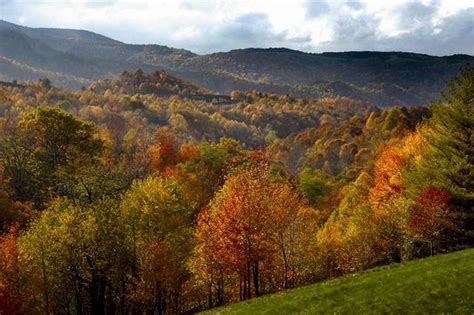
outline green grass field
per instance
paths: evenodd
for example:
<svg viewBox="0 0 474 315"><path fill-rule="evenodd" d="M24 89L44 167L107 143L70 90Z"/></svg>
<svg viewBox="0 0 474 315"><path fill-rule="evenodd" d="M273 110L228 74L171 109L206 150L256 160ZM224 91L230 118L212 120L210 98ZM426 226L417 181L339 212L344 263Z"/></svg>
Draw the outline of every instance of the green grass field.
<svg viewBox="0 0 474 315"><path fill-rule="evenodd" d="M309 286L269 295L217 309L211 310L209 314L320 314L324 313L363 314L371 313L380 314L416 314L437 313L474 314L474 248L449 254L441 255L400 264L395 264L372 269L358 274L350 275Z"/></svg>

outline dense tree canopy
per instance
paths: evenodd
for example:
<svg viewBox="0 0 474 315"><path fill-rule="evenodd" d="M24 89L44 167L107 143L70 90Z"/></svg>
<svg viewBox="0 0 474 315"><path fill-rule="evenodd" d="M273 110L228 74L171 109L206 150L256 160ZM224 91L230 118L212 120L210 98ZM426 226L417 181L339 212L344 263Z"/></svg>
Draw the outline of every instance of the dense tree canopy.
<svg viewBox="0 0 474 315"><path fill-rule="evenodd" d="M87 91L71 92L41 82L0 86L0 313L151 314L189 313L381 265L435 254L472 245L473 157L472 121L474 69L466 66L461 76L453 80L443 102L428 108L376 108L367 103L341 97L313 100L274 94L234 91L230 98L211 97L160 72L147 75L141 71L123 73L118 79L101 81Z"/></svg>

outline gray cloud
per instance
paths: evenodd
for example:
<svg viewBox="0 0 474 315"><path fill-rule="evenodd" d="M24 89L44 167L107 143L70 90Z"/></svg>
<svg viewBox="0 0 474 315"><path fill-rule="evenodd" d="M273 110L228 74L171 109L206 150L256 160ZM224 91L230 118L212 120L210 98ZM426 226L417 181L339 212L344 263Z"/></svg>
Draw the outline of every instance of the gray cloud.
<svg viewBox="0 0 474 315"><path fill-rule="evenodd" d="M461 11L454 15L444 18L437 27L438 31L436 31L431 27L427 26L422 28L416 32L407 33L397 38L395 42L404 50L428 52L434 52L439 55L446 55L460 53L470 54L474 55L474 9L467 9Z"/></svg>
<svg viewBox="0 0 474 315"><path fill-rule="evenodd" d="M64 0L56 2L23 2L12 0L0 0L0 18L15 23L23 21L25 25L36 27L77 27L90 30L125 42L159 44L188 49L200 53L205 53L251 47L285 47L312 52L360 50L392 50L417 52L439 55L461 53L474 54L474 8L466 8L446 16L445 12L439 12L448 2L433 1L429 3L414 1L391 7L390 16L398 32L397 36L387 34L381 30L382 19L387 18L387 12L377 11L375 15L370 4L357 0L341 0L337 2L310 1L300 4L300 8L305 10L301 19L301 30L298 25L291 28L282 27L275 15L270 19L268 15L272 13L261 8L259 12L250 12L246 9L233 14L232 9L238 8L238 3L222 2L212 0L180 2L178 12L154 20L149 9L137 2L120 2L116 0L91 0L82 4L80 13L76 13L74 7ZM330 30L331 36L328 40L317 44L318 29L312 29L313 25ZM275 5L288 6L288 16L291 16L292 3L275 2ZM104 18L101 12L114 12L115 16ZM226 12L222 19L215 16L220 12ZM445 17L439 21L439 13L443 13ZM87 15L88 19L83 19L79 14ZM145 17L147 21L142 21L141 17ZM56 12L52 16L49 12ZM155 4L154 8L160 8Z"/></svg>
<svg viewBox="0 0 474 315"><path fill-rule="evenodd" d="M306 16L310 18L318 17L326 14L330 11L330 7L328 3L326 1L322 0L308 0L307 4L306 5L307 10L306 11Z"/></svg>
<svg viewBox="0 0 474 315"><path fill-rule="evenodd" d="M350 7L351 9L355 10L359 10L363 9L365 5L361 1L353 0L348 0L350 1L346 1L346 5Z"/></svg>
<svg viewBox="0 0 474 315"><path fill-rule="evenodd" d="M185 0L180 3L180 7L187 10L199 11L204 12L209 11L217 7L218 3L213 0L200 1L192 0Z"/></svg>
<svg viewBox="0 0 474 315"><path fill-rule="evenodd" d="M425 23L413 31L403 33L397 36L389 36L380 32L379 27L380 20L373 16L363 15L357 17L345 16L341 16L333 20L333 29L335 36L329 41L323 43L317 47L318 51L374 50L391 51L405 51L426 53L436 55L449 55L459 53L474 54L474 9L464 9L455 14L447 17L440 21L436 28L430 23ZM434 15L433 10L426 8L419 8L423 10L418 11L407 17L406 23L415 19L430 19Z"/></svg>
<svg viewBox="0 0 474 315"><path fill-rule="evenodd" d="M378 41L377 34L379 27L380 20L374 16L364 15L354 17L350 15L335 16L331 21L333 33L331 40L324 42L318 47L320 51L331 51L364 50L373 50L368 46L372 46Z"/></svg>
<svg viewBox="0 0 474 315"><path fill-rule="evenodd" d="M109 7L115 5L115 1L113 0L94 0L90 1L88 1L84 4L88 7L93 8L98 8Z"/></svg>
<svg viewBox="0 0 474 315"><path fill-rule="evenodd" d="M272 32L272 26L266 15L261 13L251 13L236 17L232 22L221 29L220 33L223 38L228 38L239 43L254 42L273 40L275 39L282 40L281 36Z"/></svg>
<svg viewBox="0 0 474 315"><path fill-rule="evenodd" d="M432 19L437 12L439 8L440 3L437 1L426 5L420 2L410 2L401 6L397 12L397 18L399 27L403 28L407 28L418 25L430 25Z"/></svg>
<svg viewBox="0 0 474 315"><path fill-rule="evenodd" d="M301 49L310 48L311 36L295 37L289 37L287 32L276 32L269 20L267 15L260 13L251 13L239 16L220 27L211 27L204 32L201 42L194 46L192 50L203 53L217 51L226 51L234 49L253 47L284 47L295 46Z"/></svg>
<svg viewBox="0 0 474 315"><path fill-rule="evenodd" d="M17 3L13 0L0 0L0 19L7 19L15 23L19 23L18 19L20 18L23 11L21 7L17 5Z"/></svg>

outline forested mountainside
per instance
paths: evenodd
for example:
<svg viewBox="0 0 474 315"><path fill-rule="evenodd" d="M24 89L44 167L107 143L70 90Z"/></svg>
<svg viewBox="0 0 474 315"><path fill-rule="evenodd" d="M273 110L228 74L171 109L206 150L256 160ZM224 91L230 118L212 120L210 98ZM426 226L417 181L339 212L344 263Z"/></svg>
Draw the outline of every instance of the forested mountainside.
<svg viewBox="0 0 474 315"><path fill-rule="evenodd" d="M177 95L198 98L205 95L218 98L223 96L214 95L205 89L197 87L189 83L172 76L163 71L156 71L152 73L146 74L140 69L138 69L131 73L124 71L116 78L100 80L90 85L88 89L100 94L104 94L108 89L110 93L115 93L126 94L132 96L136 94L151 94L159 96L166 96Z"/></svg>
<svg viewBox="0 0 474 315"><path fill-rule="evenodd" d="M458 77L452 80L442 102L426 107L380 107L346 97L304 98L255 91L230 93L229 98L215 95L164 72L125 71L113 78L100 80L78 92L52 86L49 80L0 84L0 313L157 313L164 314L191 313L383 265L473 246L474 146L472 142L474 85L474 67L466 66Z"/></svg>
<svg viewBox="0 0 474 315"><path fill-rule="evenodd" d="M50 78L55 85L76 89L104 78L119 74L124 70L131 71L140 67L146 72L160 70L190 81L213 92L227 95L233 90L271 92L299 97L303 96L320 98L328 96L344 96L368 101L378 106L409 105L427 105L431 100L439 98L439 91L445 89L447 80L458 73L460 66L467 62L474 63L474 57L466 55L457 55L442 57L400 52L350 52L313 54L281 48L261 49L245 49L205 55L197 55L189 51L156 45L130 45L87 31L62 29L28 28L0 20L0 80L34 80L44 77Z"/></svg>

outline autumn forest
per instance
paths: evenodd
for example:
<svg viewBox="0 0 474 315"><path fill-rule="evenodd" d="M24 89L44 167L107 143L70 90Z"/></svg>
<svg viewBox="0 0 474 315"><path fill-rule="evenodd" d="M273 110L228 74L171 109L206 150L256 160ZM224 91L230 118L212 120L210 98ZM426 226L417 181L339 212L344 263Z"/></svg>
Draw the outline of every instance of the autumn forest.
<svg viewBox="0 0 474 315"><path fill-rule="evenodd" d="M48 79L0 84L0 314L157 314L192 313L380 266L467 248L473 246L474 155L473 132L474 69L467 64L450 82L442 100L427 107L378 107L346 97L305 98L255 91L234 91L228 96L214 94L163 72L125 71L117 77L97 81L77 92L53 86Z"/></svg>

